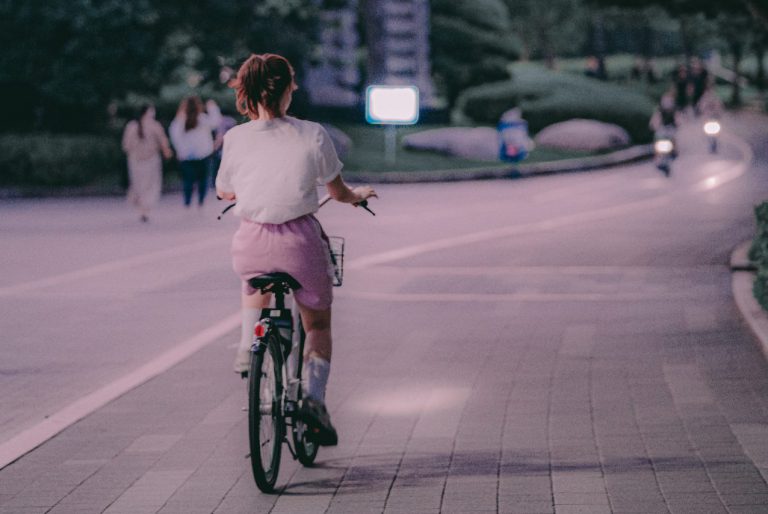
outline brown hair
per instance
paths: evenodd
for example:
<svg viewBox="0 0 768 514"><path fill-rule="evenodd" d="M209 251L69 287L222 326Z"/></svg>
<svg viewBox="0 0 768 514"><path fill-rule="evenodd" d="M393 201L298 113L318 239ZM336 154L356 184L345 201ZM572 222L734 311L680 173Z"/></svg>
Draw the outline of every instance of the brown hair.
<svg viewBox="0 0 768 514"><path fill-rule="evenodd" d="M281 101L286 91L294 86L294 71L289 61L280 55L272 54L252 54L241 66L233 83L236 95L236 105L239 112L244 115L249 115L254 118L258 118L258 103L273 117L282 117L285 113L281 112Z"/></svg>
<svg viewBox="0 0 768 514"><path fill-rule="evenodd" d="M184 113L186 118L185 123L185 132L194 129L198 123L198 117L203 111L203 105L201 99L196 96L191 96L183 99L181 109Z"/></svg>
<svg viewBox="0 0 768 514"><path fill-rule="evenodd" d="M136 121L138 126L138 134L140 139L144 139L144 128L142 122L143 115L154 105L146 103L148 104L143 104L140 108L134 111L134 115L132 119Z"/></svg>

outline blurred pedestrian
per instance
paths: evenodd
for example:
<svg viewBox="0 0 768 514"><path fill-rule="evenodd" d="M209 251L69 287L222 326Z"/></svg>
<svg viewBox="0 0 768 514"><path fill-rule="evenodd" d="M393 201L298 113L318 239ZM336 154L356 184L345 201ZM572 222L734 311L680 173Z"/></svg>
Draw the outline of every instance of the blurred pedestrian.
<svg viewBox="0 0 768 514"><path fill-rule="evenodd" d="M238 123L234 117L222 114L219 123L214 132L214 152L212 156L212 162L211 169L212 173L211 184L215 189L215 182L222 157L223 139L225 134ZM208 100L206 107L209 113L214 109L218 109L218 106L214 100Z"/></svg>
<svg viewBox="0 0 768 514"><path fill-rule="evenodd" d="M708 119L719 119L722 115L724 109L722 101L717 94L714 87L714 81L710 77L696 105L697 112L701 115Z"/></svg>
<svg viewBox="0 0 768 514"><path fill-rule="evenodd" d="M646 79L648 84L654 84L658 82L658 76L654 59L649 57L645 62L645 71Z"/></svg>
<svg viewBox="0 0 768 514"><path fill-rule="evenodd" d="M675 89L675 99L677 110L681 112L685 111L689 104L689 90L688 86L689 84L688 69L685 63L680 63L673 74L673 81Z"/></svg>
<svg viewBox="0 0 768 514"><path fill-rule="evenodd" d="M200 98L196 96L191 96L182 100L176 115L169 128L171 140L176 151L180 166L183 184L184 206L190 207L194 188L197 187L198 206L202 207L208 187L208 178L210 174L211 158L214 151L214 144L213 133L220 122L221 114L215 103L211 104L209 112L204 112L203 104Z"/></svg>
<svg viewBox="0 0 768 514"><path fill-rule="evenodd" d="M141 222L148 222L151 209L159 202L162 185L162 157L169 160L173 155L163 127L155 119L155 107L149 104L145 104L137 111L135 116L127 124L124 130L122 140L122 147L127 155L129 182L129 187L127 195L128 201L138 208Z"/></svg>
<svg viewBox="0 0 768 514"><path fill-rule="evenodd" d="M601 80L607 80L607 73L605 69L604 61L595 56L588 56L586 63L584 73L587 77L594 78Z"/></svg>
<svg viewBox="0 0 768 514"><path fill-rule="evenodd" d="M708 86L709 80L709 72L698 57L692 57L689 78L689 86L688 90L690 97L691 103L694 108L694 112L698 117L699 113L698 104L705 90Z"/></svg>
<svg viewBox="0 0 768 514"><path fill-rule="evenodd" d="M674 132L679 124L679 117L675 97L676 87L663 94L656 108L653 113L649 123L650 128L655 132L666 131Z"/></svg>

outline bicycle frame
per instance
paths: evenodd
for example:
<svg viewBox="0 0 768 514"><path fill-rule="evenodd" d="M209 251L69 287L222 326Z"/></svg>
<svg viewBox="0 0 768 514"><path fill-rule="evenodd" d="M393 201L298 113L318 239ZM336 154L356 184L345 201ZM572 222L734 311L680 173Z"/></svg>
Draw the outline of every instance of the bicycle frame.
<svg viewBox="0 0 768 514"><path fill-rule="evenodd" d="M253 473L258 487L264 492L272 492L278 474L282 443L286 444L293 458L308 467L315 461L319 446L298 414L303 395L302 384L303 355L306 336L304 332L299 309L286 307L286 296L302 286L286 272L274 272L249 279L249 284L263 294L270 293L274 296L274 307L262 308L260 318L254 328L254 339L251 349L251 364L248 371L249 413L249 440ZM330 240L326 238L335 275L334 286L342 285L343 242L337 258ZM267 413L273 422L272 434L274 439L269 439L269 433L261 434L262 419ZM375 216L365 200L357 204ZM271 355L272 364L266 373L262 367ZM262 384L268 384L263 390L268 400L262 404ZM270 460L270 468L264 468L265 456ZM320 206L327 202L329 198L323 198ZM226 208L221 215L231 208L234 204ZM288 437L288 426L292 437ZM269 383L274 386L270 392ZM266 448L267 454L260 453ZM271 377L263 381L261 377ZM271 441L273 446L267 446Z"/></svg>
<svg viewBox="0 0 768 514"><path fill-rule="evenodd" d="M272 334L276 333L281 344L283 352L282 381L285 385L280 403L281 415L285 421L287 427L290 427L292 434L296 436L299 429L296 422L295 415L298 410L298 404L302 397L302 381L303 359L305 336L298 309L293 309L286 307L286 296L290 292L280 284L263 292L272 292L275 306L262 309L259 323L263 328L262 337L256 337L252 346L252 353L267 351L267 342ZM291 439L285 433L281 444L285 442L294 460L298 459L297 451L293 446Z"/></svg>

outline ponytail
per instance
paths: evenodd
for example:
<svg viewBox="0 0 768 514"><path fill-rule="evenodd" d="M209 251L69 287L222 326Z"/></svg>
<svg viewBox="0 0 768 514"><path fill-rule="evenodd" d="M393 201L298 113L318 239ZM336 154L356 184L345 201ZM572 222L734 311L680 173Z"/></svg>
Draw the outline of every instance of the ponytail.
<svg viewBox="0 0 768 514"><path fill-rule="evenodd" d="M236 93L236 103L238 111L244 115L249 115L254 118L258 118L258 107L259 103L272 117L281 117L285 114L281 110L281 101L286 91L294 85L294 71L288 60L281 56L274 54L253 54L241 65L233 85Z"/></svg>

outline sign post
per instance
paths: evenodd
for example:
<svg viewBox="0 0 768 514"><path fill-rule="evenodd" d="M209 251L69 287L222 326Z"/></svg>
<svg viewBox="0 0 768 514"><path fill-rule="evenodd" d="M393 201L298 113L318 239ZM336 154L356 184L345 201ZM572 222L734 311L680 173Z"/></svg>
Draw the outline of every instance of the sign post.
<svg viewBox="0 0 768 514"><path fill-rule="evenodd" d="M394 164L396 160L397 138L397 125L412 125L417 123L419 115L419 92L417 87L412 86L370 85L366 91L366 121L371 124L385 125L385 140L384 151L385 161L389 164Z"/></svg>

